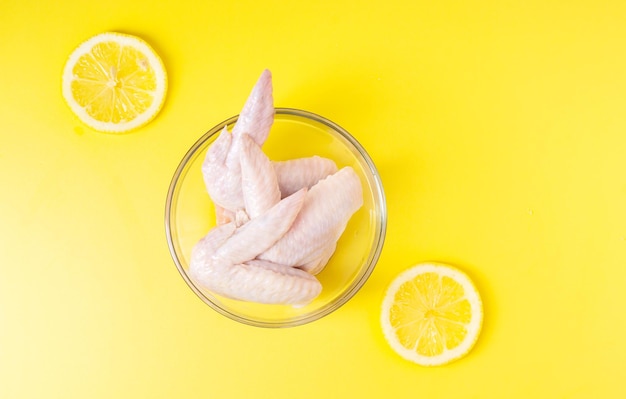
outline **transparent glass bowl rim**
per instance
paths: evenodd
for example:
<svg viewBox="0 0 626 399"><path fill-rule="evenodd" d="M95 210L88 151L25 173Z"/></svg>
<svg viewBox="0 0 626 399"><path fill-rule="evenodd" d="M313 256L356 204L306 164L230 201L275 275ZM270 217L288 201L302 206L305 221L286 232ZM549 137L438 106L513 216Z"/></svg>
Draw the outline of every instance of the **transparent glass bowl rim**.
<svg viewBox="0 0 626 399"><path fill-rule="evenodd" d="M172 216L178 184L185 176L183 172L198 150L213 136L219 133L225 125L230 125L238 119L239 115L235 115L216 125L199 138L187 152L179 164L170 183L166 199L165 214L165 227L168 246L173 260L182 278L201 300L219 313L231 319L244 324L260 327L292 327L309 323L330 314L348 302L365 284L378 262L386 236L387 216L386 200L380 176L376 167L368 153L354 137L339 125L317 114L304 110L292 108L278 108L274 109L276 115L294 116L299 118L312 120L329 128L341 136L356 150L365 162L368 170L371 174L375 188L374 201L379 220L375 234L376 240L371 251L372 255L371 260L355 282L334 301L311 313L283 321L262 321L236 314L214 302L199 290L187 274L179 257L174 244L172 229Z"/></svg>

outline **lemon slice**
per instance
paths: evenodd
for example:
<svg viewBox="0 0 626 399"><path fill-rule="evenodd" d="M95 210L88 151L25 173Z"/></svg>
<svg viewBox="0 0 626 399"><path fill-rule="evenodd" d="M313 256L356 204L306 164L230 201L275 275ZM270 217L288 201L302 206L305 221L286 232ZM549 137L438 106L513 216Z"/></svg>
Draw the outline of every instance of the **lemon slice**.
<svg viewBox="0 0 626 399"><path fill-rule="evenodd" d="M435 366L445 364L462 357L471 350L477 339L481 329L483 317L482 304L479 294L471 280L460 270L443 264L428 263L417 265L405 271L396 277L386 292L382 306L381 322L384 335L391 347L402 357L423 366Z"/></svg>
<svg viewBox="0 0 626 399"><path fill-rule="evenodd" d="M64 67L62 79L62 90L64 98L71 109L81 121L95 130L103 132L121 133L143 126L155 117L162 107L167 89L167 78L162 61L153 49L143 40L134 36L112 32L95 35L78 46L69 57Z"/></svg>

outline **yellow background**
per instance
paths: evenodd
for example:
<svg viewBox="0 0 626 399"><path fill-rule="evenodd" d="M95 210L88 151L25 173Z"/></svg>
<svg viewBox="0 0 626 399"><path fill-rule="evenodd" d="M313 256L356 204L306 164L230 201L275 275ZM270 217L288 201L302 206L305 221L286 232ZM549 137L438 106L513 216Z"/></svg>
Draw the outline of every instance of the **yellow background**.
<svg viewBox="0 0 626 399"><path fill-rule="evenodd" d="M619 1L307 1L66 1L52 2L3 0L0 4L0 398L346 398L350 397L513 398L617 398L626 396L626 240L626 3ZM387 194L389 223L386 243L378 266L362 290L337 312L311 325L278 330L249 327L224 318L202 303L182 280L169 255L163 225L165 197L172 175L184 153L207 129L238 112L263 67L273 70L276 106L302 108L326 116L354 134L378 165ZM475 348L466 358L447 366L427 370L403 360L388 348L379 327L379 308L385 288L401 270L426 259L457 264L476 281L485 302L485 328ZM157 119L139 131L125 136L99 135L79 123L63 102L60 89L61 71L67 55L84 39L110 29L138 35L149 41L165 60L170 84L167 101Z"/></svg>

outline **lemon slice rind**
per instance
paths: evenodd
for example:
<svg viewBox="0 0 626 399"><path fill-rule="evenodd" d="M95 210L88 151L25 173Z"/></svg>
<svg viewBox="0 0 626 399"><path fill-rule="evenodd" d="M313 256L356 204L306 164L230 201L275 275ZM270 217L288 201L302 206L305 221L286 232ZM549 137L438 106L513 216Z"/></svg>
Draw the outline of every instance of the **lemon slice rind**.
<svg viewBox="0 0 626 399"><path fill-rule="evenodd" d="M479 293L470 278L463 272L453 267L439 263L430 262L416 265L399 274L392 282L388 288L382 303L381 322L384 337L395 352L405 359L423 366L437 366L447 364L463 357L470 352L477 340L482 328L483 314L482 302ZM450 349L444 349L443 353L433 356L427 356L419 354L414 349L405 347L400 341L390 321L390 312L395 300L395 295L403 284L414 279L424 273L435 273L442 277L449 277L461 285L464 290L464 296L469 302L472 316L469 323L465 325L467 334L459 345Z"/></svg>
<svg viewBox="0 0 626 399"><path fill-rule="evenodd" d="M75 115L85 124L96 131L112 133L124 133L144 126L156 116L162 108L167 90L167 77L162 60L150 45L140 38L135 36L116 32L106 32L94 36L81 43L69 56L64 67L62 77L62 94L66 102ZM76 78L73 72L75 66L83 56L90 53L94 46L108 42L114 42L121 46L129 46L142 53L146 58L155 75L156 89L149 91L153 98L149 107L129 121L113 122L102 121L94 118L87 112L86 108L80 105L75 98L72 89L72 83Z"/></svg>

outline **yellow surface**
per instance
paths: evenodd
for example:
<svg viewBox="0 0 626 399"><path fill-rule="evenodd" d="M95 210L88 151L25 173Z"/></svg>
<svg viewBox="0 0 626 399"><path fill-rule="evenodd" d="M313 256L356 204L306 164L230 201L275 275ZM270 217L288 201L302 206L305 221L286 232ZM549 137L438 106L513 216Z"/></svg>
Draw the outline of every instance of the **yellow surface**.
<svg viewBox="0 0 626 399"><path fill-rule="evenodd" d="M0 202L0 398L346 398L350 397L511 398L620 398L626 395L626 123L626 3L619 1L329 1L325 2L69 1L49 2L8 0L0 4L0 181L3 190ZM209 128L239 111L253 83L265 66L274 72L276 105L308 109L334 120L357 136L378 165L387 194L389 217L387 241L376 271L353 300L333 314L311 325L272 331L241 325L216 314L198 299L179 276L167 249L163 224L165 194L176 166L190 145ZM378 322L383 291L397 273L424 259L453 263L469 274L479 287L485 306L485 327L474 350L466 357L445 367L423 369L400 358L385 343ZM95 133L77 121L62 100L60 88L62 65L75 46L93 34L113 30L142 36L161 54L169 74L169 94L161 114L145 128L122 137Z"/></svg>

